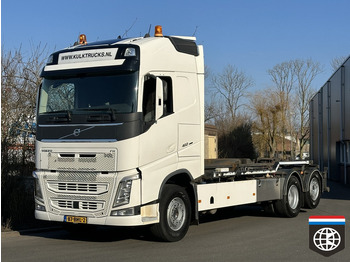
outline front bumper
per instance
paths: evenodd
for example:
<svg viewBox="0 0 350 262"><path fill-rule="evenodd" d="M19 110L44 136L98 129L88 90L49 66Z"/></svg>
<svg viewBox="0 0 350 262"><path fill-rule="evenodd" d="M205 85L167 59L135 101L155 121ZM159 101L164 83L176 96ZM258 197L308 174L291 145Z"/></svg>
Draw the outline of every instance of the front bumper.
<svg viewBox="0 0 350 262"><path fill-rule="evenodd" d="M52 172L44 171L35 171L36 182L40 192L39 196L35 198L36 205L35 218L42 220L64 222L64 216L87 217L87 224L119 226L133 226L150 224L159 222L158 204L154 202L150 204L142 205L141 200L141 177L132 170L121 172L78 172L56 171ZM120 197L118 185L125 180L132 180L130 191L127 192L127 202L124 195L123 201L116 202L116 196Z"/></svg>
<svg viewBox="0 0 350 262"><path fill-rule="evenodd" d="M140 215L130 216L119 216L111 217L113 216L106 217L102 217L98 218L94 217L87 217L87 224L101 225L118 226L137 226L150 224L159 222L159 216L157 215L152 217L148 217ZM35 211L35 215L36 219L52 221L63 222L64 220L64 215L60 215L52 214L47 212L39 211Z"/></svg>

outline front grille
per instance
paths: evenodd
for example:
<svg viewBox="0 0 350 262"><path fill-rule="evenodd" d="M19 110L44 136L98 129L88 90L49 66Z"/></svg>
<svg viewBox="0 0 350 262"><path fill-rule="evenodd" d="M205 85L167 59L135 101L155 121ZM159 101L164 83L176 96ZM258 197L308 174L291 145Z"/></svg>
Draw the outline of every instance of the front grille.
<svg viewBox="0 0 350 262"><path fill-rule="evenodd" d="M59 200L58 199L57 203L59 207L64 208L73 208L73 201Z"/></svg>
<svg viewBox="0 0 350 262"><path fill-rule="evenodd" d="M97 184L88 184L70 183L58 183L58 190L61 191L70 191L87 192L97 192Z"/></svg>
<svg viewBox="0 0 350 262"><path fill-rule="evenodd" d="M77 193L84 194L82 193L97 194L102 194L107 192L108 190L108 183L86 183L68 182L48 181L48 186L52 191L60 193Z"/></svg>
<svg viewBox="0 0 350 262"><path fill-rule="evenodd" d="M114 149L109 150L107 149L102 152L90 153L76 152L72 153L66 152L57 152L41 153L42 158L47 158L48 164L48 169L51 170L68 171L72 172L77 171L77 172L84 171L96 172L97 171L116 171L116 161L117 157L116 152Z"/></svg>
<svg viewBox="0 0 350 262"><path fill-rule="evenodd" d="M96 172L59 172L58 179L56 180L61 181L71 181L82 182L80 181L89 182L96 182L98 178L98 173Z"/></svg>
<svg viewBox="0 0 350 262"><path fill-rule="evenodd" d="M98 208L98 203L92 202L81 202L82 206L81 204L82 209L89 210L97 210Z"/></svg>
<svg viewBox="0 0 350 262"><path fill-rule="evenodd" d="M102 202L85 201L73 200L53 200L52 203L52 205L58 207L58 208L67 209L86 210L96 211L98 210L102 210L104 206L104 203Z"/></svg>
<svg viewBox="0 0 350 262"><path fill-rule="evenodd" d="M45 187L46 195L50 202L50 212L57 214L69 214L76 215L82 213L89 216L100 217L106 216L109 203L109 201L113 201L113 186L117 177L116 173L110 172L105 173L99 172L79 172L58 171L54 172L49 172L45 173Z"/></svg>

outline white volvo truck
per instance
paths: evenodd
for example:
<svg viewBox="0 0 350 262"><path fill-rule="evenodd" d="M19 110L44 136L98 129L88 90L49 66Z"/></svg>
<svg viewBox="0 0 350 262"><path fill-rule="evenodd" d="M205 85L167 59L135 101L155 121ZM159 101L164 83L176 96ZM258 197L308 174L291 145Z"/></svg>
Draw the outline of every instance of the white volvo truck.
<svg viewBox="0 0 350 262"><path fill-rule="evenodd" d="M178 241L184 237L191 223L197 222L201 212L232 206L254 203L270 203L278 214L289 217L297 216L302 206L314 208L318 205L321 194L326 188L325 174L307 161L291 162L278 162L274 164L243 164L238 160L210 160L205 167L204 152L204 63L202 46L196 44L195 37L163 36L160 27L156 27L155 37L143 37L86 43L85 35L81 36L81 44L53 53L41 73L43 80L38 93L36 146L35 197L35 215L37 219L76 224L86 224L124 226L134 226L149 225L154 235L166 241Z"/></svg>

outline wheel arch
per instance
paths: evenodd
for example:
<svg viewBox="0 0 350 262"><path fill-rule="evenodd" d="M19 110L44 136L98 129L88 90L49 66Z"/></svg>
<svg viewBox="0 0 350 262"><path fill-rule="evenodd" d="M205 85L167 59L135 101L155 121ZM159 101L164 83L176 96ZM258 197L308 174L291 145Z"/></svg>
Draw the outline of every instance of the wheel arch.
<svg viewBox="0 0 350 262"><path fill-rule="evenodd" d="M284 183L283 187L283 191L282 193L283 195L287 195L287 191L288 183L291 177L293 176L297 178L300 184L301 188L301 193L304 192L304 186L303 179L301 177L300 173L296 170L292 170L287 176Z"/></svg>
<svg viewBox="0 0 350 262"><path fill-rule="evenodd" d="M191 174L187 169L181 169L173 172L167 175L163 181L160 187L160 189L158 195L158 199L160 199L163 190L165 185L168 184L172 184L180 186L185 188L189 196L191 205L191 220L196 222L197 224L199 219L198 216L198 206L196 185L194 182L193 176Z"/></svg>

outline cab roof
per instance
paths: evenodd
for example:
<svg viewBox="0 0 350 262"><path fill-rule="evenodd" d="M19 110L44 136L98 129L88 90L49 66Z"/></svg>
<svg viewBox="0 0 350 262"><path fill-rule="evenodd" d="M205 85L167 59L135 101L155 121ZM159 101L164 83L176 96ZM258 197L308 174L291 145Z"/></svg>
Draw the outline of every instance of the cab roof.
<svg viewBox="0 0 350 262"><path fill-rule="evenodd" d="M155 41L160 38L168 38L178 52L185 53L191 55L198 56L199 54L198 48L196 42L196 37L169 36L165 36L163 37L148 37L128 38L120 39L122 38L99 41L88 43L84 45L76 45L57 52L56 53L70 52L74 50L85 50L99 48L106 48L106 47L110 48L117 47L118 44L131 44L142 45L142 42L149 41Z"/></svg>

